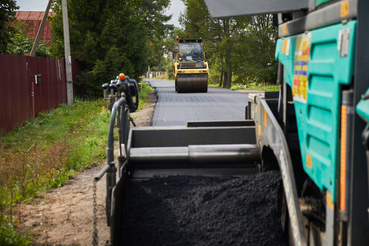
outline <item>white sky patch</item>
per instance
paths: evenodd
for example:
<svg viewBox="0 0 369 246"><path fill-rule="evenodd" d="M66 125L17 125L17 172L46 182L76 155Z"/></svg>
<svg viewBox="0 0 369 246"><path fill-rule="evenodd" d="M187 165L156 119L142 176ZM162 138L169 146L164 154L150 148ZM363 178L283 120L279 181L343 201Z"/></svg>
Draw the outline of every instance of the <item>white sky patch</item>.
<svg viewBox="0 0 369 246"><path fill-rule="evenodd" d="M169 9L168 12L166 12L167 15L172 14L172 19L167 23L169 24L173 24L178 27L181 25L179 23L178 20L179 17L181 12L183 13L185 8L184 3L180 0L171 0L171 4Z"/></svg>
<svg viewBox="0 0 369 246"><path fill-rule="evenodd" d="M16 4L20 7L19 11L45 11L48 3L48 0L16 0Z"/></svg>
<svg viewBox="0 0 369 246"><path fill-rule="evenodd" d="M17 5L20 7L19 11L45 11L48 3L48 0L16 0ZM166 24L173 24L179 28L179 24L178 19L181 11L183 14L185 7L181 0L171 0L170 9L164 14L168 15L172 14L172 19Z"/></svg>

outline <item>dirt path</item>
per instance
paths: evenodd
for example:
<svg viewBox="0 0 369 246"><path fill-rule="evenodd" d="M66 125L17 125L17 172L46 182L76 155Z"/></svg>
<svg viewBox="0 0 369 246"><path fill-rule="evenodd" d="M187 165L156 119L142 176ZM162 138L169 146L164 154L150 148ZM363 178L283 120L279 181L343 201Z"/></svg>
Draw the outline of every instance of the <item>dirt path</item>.
<svg viewBox="0 0 369 246"><path fill-rule="evenodd" d="M19 208L21 212L21 225L26 229L30 230L33 234L32 238L36 243L31 245L92 245L93 221L93 177L101 170L105 163L97 163L83 171L78 175L73 177L60 188L46 191L41 193L37 198L32 200L29 204L21 204ZM99 241L99 245L105 245L110 239L110 229L107 225L105 211L106 180L104 176L97 184L97 215L98 221L97 225ZM156 96L152 93L147 107L138 112L131 114L137 126L149 126L153 115L156 100Z"/></svg>

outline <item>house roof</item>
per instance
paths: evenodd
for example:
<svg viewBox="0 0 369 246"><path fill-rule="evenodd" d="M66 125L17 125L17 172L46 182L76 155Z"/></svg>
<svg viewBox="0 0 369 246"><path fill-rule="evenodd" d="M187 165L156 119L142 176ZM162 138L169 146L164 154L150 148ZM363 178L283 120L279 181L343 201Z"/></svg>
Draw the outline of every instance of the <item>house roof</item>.
<svg viewBox="0 0 369 246"><path fill-rule="evenodd" d="M30 29L27 33L28 35L34 37L32 38L36 38L39 27L44 16L44 12L38 11L16 11L16 20L24 22L29 25ZM41 38L42 41L47 42L50 46L51 42L51 26L49 20L46 20L46 21L43 32ZM53 12L49 12L48 16L53 16L56 14Z"/></svg>

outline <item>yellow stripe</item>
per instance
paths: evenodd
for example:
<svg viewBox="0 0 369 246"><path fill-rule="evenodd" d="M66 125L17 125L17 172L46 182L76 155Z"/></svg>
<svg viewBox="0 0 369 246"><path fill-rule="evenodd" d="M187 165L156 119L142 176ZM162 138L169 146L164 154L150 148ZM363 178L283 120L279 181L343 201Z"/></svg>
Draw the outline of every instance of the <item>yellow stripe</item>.
<svg viewBox="0 0 369 246"><path fill-rule="evenodd" d="M332 211L334 208L334 204L333 204L331 195L329 191L327 191L326 199L326 203L329 209L330 208Z"/></svg>

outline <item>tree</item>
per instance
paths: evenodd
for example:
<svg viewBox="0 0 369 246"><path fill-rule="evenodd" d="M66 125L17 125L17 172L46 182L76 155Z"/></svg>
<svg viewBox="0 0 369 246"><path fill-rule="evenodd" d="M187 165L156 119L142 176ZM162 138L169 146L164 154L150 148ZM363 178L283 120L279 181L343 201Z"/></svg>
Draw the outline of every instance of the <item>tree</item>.
<svg viewBox="0 0 369 246"><path fill-rule="evenodd" d="M188 37L203 37L205 49L209 51L209 62L220 70L219 82L219 86L222 86L230 89L232 80L233 58L232 60L233 53L232 51L235 44L233 36L236 33L240 30L245 29L249 21L249 17L233 18L227 18L216 20L211 17L204 0L182 0L187 8L182 15L181 13L180 22L185 28L185 32ZM219 63L216 66L213 62Z"/></svg>
<svg viewBox="0 0 369 246"><path fill-rule="evenodd" d="M146 25L145 13L140 10L141 1L137 0L74 0L68 2L68 8L70 31L71 55L80 61L84 62L84 69L76 79L75 83L83 89L84 96L90 98L101 96L101 85L114 79L121 71L133 78L138 79L144 72L147 66L148 54L147 46L148 32ZM55 57L60 57L64 56L63 31L61 1L57 0L52 7L56 13L52 20L52 28L53 42L52 51Z"/></svg>
<svg viewBox="0 0 369 246"><path fill-rule="evenodd" d="M277 37L277 29L272 26L272 15L259 15L252 17L251 21L248 25L246 32L238 33L236 42L240 45L235 47L235 54L234 59L238 64L242 64L242 66L238 66L234 72L239 77L244 78L251 75L256 81L265 83L266 82L275 82L276 79L278 63L274 58L274 51Z"/></svg>
<svg viewBox="0 0 369 246"><path fill-rule="evenodd" d="M19 9L19 6L16 5L16 1L14 0L1 0L0 5L0 53L3 54L8 53L8 46L12 41L12 36L14 35L15 31L14 27L10 24L15 21L15 10Z"/></svg>
<svg viewBox="0 0 369 246"><path fill-rule="evenodd" d="M170 0L160 0L156 1L152 0L143 0L140 9L146 16L146 25L148 29L148 46L150 50L150 65L156 64L158 71L161 71L161 63L164 57L163 56L166 52L165 42L164 40L168 34L168 33L172 31L174 27L170 24L164 24L171 19L172 15L165 15L164 12L168 9L170 4Z"/></svg>
<svg viewBox="0 0 369 246"><path fill-rule="evenodd" d="M12 38L12 40L8 46L8 53L14 55L21 55L24 53L30 53L34 42L34 38L27 35L27 30L31 29L30 28L26 23L18 21L14 26L15 32ZM38 48L36 52L36 57L51 57L51 54L49 48L45 42L40 42L38 46Z"/></svg>
<svg viewBox="0 0 369 246"><path fill-rule="evenodd" d="M210 67L212 74L219 74L218 78L218 85L227 88L231 88L232 79L236 78L240 81L244 82L249 78L262 82L274 82L277 70L277 63L274 57L274 51L277 34L277 30L272 25L272 15L265 15L217 19L212 19L208 10L203 0L182 0L186 8L180 17L180 22L184 27L184 38L197 37L202 37L204 42L205 50L208 50Z"/></svg>

